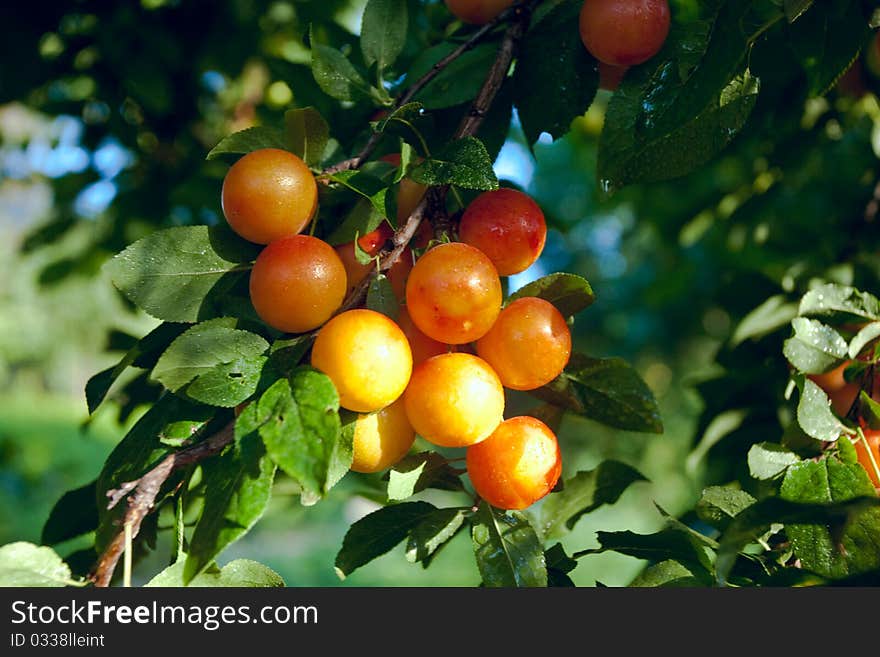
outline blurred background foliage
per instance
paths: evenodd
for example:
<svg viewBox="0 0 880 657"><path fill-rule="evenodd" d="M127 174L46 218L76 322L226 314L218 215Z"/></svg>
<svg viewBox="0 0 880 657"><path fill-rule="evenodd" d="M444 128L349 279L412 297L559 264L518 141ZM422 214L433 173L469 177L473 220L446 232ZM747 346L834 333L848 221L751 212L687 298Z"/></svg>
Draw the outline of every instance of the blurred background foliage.
<svg viewBox="0 0 880 657"><path fill-rule="evenodd" d="M251 125L279 125L285 109L316 105L342 144L355 142L375 108L341 108L322 95L311 75L306 35L310 25L324 42L355 45L364 2L344 0L257 1L155 0L75 1L48 7L24 3L0 8L5 42L0 59L0 542L35 541L53 503L63 491L87 483L140 410L120 398L88 422L83 391L86 378L117 360L128 335L141 335L157 323L129 307L101 273L101 263L127 244L159 227L222 221L219 199L226 164L204 158L221 137ZM878 50L872 45L825 97L811 96L805 76L769 38L756 43L749 65L762 84L758 105L744 132L712 163L682 180L630 187L608 198L596 184L596 151L609 92L604 92L564 138L528 145L514 113L495 165L499 177L532 193L552 226L544 256L529 271L510 279L511 290L551 270L581 273L591 282L599 300L575 322L575 347L594 356L622 356L634 364L659 399L666 429L662 436L629 434L576 418L564 420L559 433L567 476L612 457L638 467L652 482L632 487L618 503L583 518L563 544L571 551L594 546L596 529L648 532L663 524L654 502L673 514L686 514L706 483L726 483L742 477L747 447L761 440L777 441L784 423L787 370L779 349L787 329L786 308L816 280L831 280L878 292L877 157L880 150ZM369 499L377 478L351 476L316 507L303 508L281 481L266 517L223 557L246 556L267 563L291 585L337 585L331 561L350 522L376 507ZM479 582L467 536L459 536L434 562L429 574L403 560L400 548L355 573L342 585L473 585ZM602 554L583 559L571 576L578 585L624 585L638 572L642 562L622 555ZM409 57L457 28L442 3L412 1ZM170 550L159 549L141 566L144 579L163 566ZM751 332L740 321L772 296L776 304L753 318Z"/></svg>

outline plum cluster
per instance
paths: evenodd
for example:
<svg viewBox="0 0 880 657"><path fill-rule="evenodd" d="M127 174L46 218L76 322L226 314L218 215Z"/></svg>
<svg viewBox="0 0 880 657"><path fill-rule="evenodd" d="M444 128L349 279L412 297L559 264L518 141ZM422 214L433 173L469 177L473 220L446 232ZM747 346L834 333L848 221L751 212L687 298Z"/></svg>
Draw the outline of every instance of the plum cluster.
<svg viewBox="0 0 880 657"><path fill-rule="evenodd" d="M467 471L477 493L494 506L506 509L523 509L550 492L561 474L561 452L555 434L544 422L528 415L504 419L505 389L530 390L546 385L562 372L571 354L571 334L566 320L552 303L537 297L521 297L504 305L501 278L523 271L536 261L544 248L547 230L543 213L534 200L520 191L504 188L479 194L464 210L458 227L458 241L438 243L422 230L386 272L401 309L396 321L374 309L356 308L339 312L344 300L376 264L358 262L354 242L335 247L316 237L303 234L317 208L317 182L308 167L292 152L263 148L245 155L230 168L223 183L222 207L231 229L246 239L264 245L250 274L249 293L256 312L267 325L286 333L316 332L311 351L311 365L331 378L342 407L358 414L354 430L352 471L377 472L392 466L408 453L417 435L442 448L466 448ZM386 223L359 239L357 248L375 257L393 236L391 226ZM404 177L398 197L407 216L427 190Z"/></svg>

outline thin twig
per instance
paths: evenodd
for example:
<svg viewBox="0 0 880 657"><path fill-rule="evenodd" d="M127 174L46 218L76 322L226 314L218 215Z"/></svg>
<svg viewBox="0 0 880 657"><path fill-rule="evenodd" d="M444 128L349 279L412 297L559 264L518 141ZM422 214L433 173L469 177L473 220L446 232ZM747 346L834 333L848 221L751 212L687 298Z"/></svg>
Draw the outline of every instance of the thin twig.
<svg viewBox="0 0 880 657"><path fill-rule="evenodd" d="M453 140L476 134L490 108L508 73L514 55L531 19L532 10L541 0L531 0L513 6L501 16L513 17L511 24L507 27L495 60L470 109L459 125L453 136ZM337 314L358 306L362 303L368 289L377 272L385 272L396 263L417 231L422 220L428 218L437 231L448 231L449 220L445 210L445 200L450 186L442 185L430 188L404 223L395 233L392 240L393 247L380 253L378 269L372 269L345 299Z"/></svg>
<svg viewBox="0 0 880 657"><path fill-rule="evenodd" d="M127 523L124 526L124 552L123 587L127 588L131 588L132 563L133 541L132 528L131 524Z"/></svg>
<svg viewBox="0 0 880 657"><path fill-rule="evenodd" d="M199 462L222 451L234 438L234 423L230 423L212 436L187 448L168 455L153 468L138 479L123 483L118 489L107 491L108 509L112 509L119 501L129 493L128 506L121 522L121 527L102 554L90 578L96 587L105 587L109 585L118 562L126 547L126 529L130 527L131 540L137 537L144 518L152 511L157 497L163 485L173 472L179 469Z"/></svg>
<svg viewBox="0 0 880 657"><path fill-rule="evenodd" d="M144 518L152 511L161 488L174 471L220 453L234 438L234 421L215 434L198 443L167 456L142 477L122 484L116 489L107 492L109 510L127 496L128 505L120 528L100 557L89 579L98 587L107 587L126 546L126 535L133 541L137 536ZM532 10L541 0L525 0L515 5L481 28L451 53L436 63L432 69L408 88L395 104L395 109L407 103L449 64L474 46L499 23L512 19L506 30L496 58L470 110L456 130L453 140L476 134L506 76L516 48L530 21ZM445 200L449 186L436 186L430 188L404 223L393 235L391 248L380 253L378 267L370 272L345 299L337 314L362 304L371 281L379 271L385 272L399 259L414 236L423 219L445 218ZM358 168L369 158L381 138L381 133L374 133L358 155L325 170L324 174Z"/></svg>
<svg viewBox="0 0 880 657"><path fill-rule="evenodd" d="M482 26L454 50L436 62L428 71L409 86L404 93L399 96L388 113L392 113L409 102L442 71L461 56L475 47L491 32L499 25L513 18L519 24L523 11L531 13L531 8L538 3L534 0L524 0L513 5L490 21ZM328 175L351 169L356 169L363 165L377 147L383 135L383 132L374 132L357 155L324 169L322 173Z"/></svg>
<svg viewBox="0 0 880 657"><path fill-rule="evenodd" d="M861 442L862 446L866 452L869 461L872 467L874 476L880 485L880 466L874 456L871 446L868 442L866 437L861 427L857 427L858 441Z"/></svg>
<svg viewBox="0 0 880 657"><path fill-rule="evenodd" d="M516 50L530 22L532 11L537 2L527 2L515 6L511 8L514 19L506 31L496 57L484 83L474 101L470 110L460 124L455 134L454 139L476 134L481 124L489 110L494 99L506 77Z"/></svg>

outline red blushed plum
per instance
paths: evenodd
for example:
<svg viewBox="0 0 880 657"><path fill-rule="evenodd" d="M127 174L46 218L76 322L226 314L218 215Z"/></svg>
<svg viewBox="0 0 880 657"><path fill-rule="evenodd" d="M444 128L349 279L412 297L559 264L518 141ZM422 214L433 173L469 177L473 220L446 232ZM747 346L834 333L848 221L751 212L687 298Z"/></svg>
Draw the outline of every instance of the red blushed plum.
<svg viewBox="0 0 880 657"><path fill-rule="evenodd" d="M547 231L544 215L540 208L528 195L513 189L500 189L482 193L470 203L462 216L459 229L461 241L480 250L488 256L501 276L507 276L524 271L537 260L544 248Z"/></svg>
<svg viewBox="0 0 880 657"><path fill-rule="evenodd" d="M582 42L589 52L600 61L612 66L622 67L640 64L654 56L662 47L668 35L671 21L668 0L585 0L579 16L579 29Z"/></svg>

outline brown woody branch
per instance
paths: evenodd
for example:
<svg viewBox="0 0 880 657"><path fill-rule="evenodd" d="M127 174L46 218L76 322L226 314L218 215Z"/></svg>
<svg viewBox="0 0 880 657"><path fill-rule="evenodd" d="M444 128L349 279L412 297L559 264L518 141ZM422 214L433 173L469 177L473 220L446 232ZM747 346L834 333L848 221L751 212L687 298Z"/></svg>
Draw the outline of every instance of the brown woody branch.
<svg viewBox="0 0 880 657"><path fill-rule="evenodd" d="M130 526L132 538L138 535L144 518L152 511L162 487L173 472L218 454L234 440L234 421L219 432L204 440L167 456L157 465L138 479L124 483L107 493L109 510L127 497L127 507L118 531L100 557L90 577L96 587L108 587L116 567L125 550L125 527ZM482 27L452 52L434 65L431 70L413 84L395 101L394 110L406 104L450 63L472 48L500 23L510 20L495 60L470 109L453 135L453 140L475 135L505 79L517 47L530 22L532 10L541 0L526 0L516 4ZM379 271L387 271L401 256L425 218L438 223L449 222L444 205L449 186L430 187L404 224L393 234L392 247L380 253ZM374 133L357 155L324 170L324 174L359 168L369 157L379 143L382 133ZM362 304L370 284L376 275L376 270L372 270L347 297L336 314Z"/></svg>
<svg viewBox="0 0 880 657"><path fill-rule="evenodd" d="M157 465L138 479L123 483L118 489L107 491L108 503L107 509L113 509L124 497L128 496L127 507L118 531L102 554L89 578L98 587L108 587L115 569L126 548L124 526L130 526L132 538L137 536L144 518L152 511L161 488L174 471L197 463L208 457L218 454L228 445L232 443L234 438L234 423L231 422L221 430L205 440L167 456Z"/></svg>

